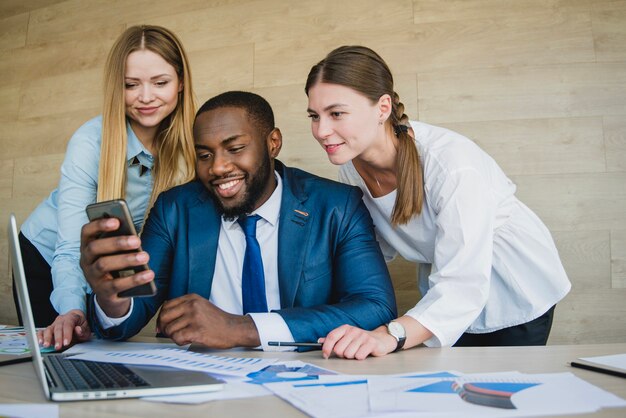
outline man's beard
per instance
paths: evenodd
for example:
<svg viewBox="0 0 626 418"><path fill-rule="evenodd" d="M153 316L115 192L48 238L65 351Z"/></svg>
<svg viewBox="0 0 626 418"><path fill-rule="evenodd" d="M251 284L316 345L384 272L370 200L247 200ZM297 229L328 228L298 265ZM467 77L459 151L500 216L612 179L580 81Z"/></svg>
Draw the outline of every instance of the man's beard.
<svg viewBox="0 0 626 418"><path fill-rule="evenodd" d="M255 208L257 202L265 190L265 187L273 174L271 169L269 153L265 151L262 159L261 164L252 177L248 176L244 177L243 181L246 182L246 190L241 204L231 207L225 207L217 194L211 189L209 189L209 194L217 206L219 211L225 219L231 221L236 219L243 215L251 213Z"/></svg>

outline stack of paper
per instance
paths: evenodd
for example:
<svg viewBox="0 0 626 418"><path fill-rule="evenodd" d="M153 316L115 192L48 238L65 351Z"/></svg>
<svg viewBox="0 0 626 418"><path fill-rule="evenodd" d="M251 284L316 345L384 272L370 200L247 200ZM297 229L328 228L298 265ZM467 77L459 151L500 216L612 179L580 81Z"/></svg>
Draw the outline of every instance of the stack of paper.
<svg viewBox="0 0 626 418"><path fill-rule="evenodd" d="M163 349L155 349L132 351L92 351L70 357L73 360L84 360L135 365L143 365L173 367L180 369L198 371L214 374L244 377L250 373L258 371L269 365L274 363L277 359L248 358L219 356L203 354L176 348L165 348Z"/></svg>
<svg viewBox="0 0 626 418"><path fill-rule="evenodd" d="M511 417L590 413L609 407L626 407L626 401L596 387L569 373L543 374L525 374L514 372L463 375L457 372L448 371L432 373L420 373L390 376L377 376L357 377L349 376L321 377L317 382L271 383L264 386L312 417L350 418L363 416L464 417ZM352 399L346 404L345 399Z"/></svg>
<svg viewBox="0 0 626 418"><path fill-rule="evenodd" d="M277 362L254 372L249 373L246 377L241 378L220 376L221 379L227 382L223 391L202 394L167 396L141 398L145 400L157 402L175 403L194 404L217 400L247 398L265 396L270 396L274 394L263 386L265 383L315 381L321 376L326 376L335 375L336 373L332 371L299 361L289 361L285 362Z"/></svg>
<svg viewBox="0 0 626 418"><path fill-rule="evenodd" d="M263 385L267 383L305 381L316 380L320 376L334 375L336 372L298 361L278 362L274 359L231 357L199 353L176 348L154 348L150 344L132 343L114 343L114 345L104 343L92 345L79 345L72 351L79 354L72 356L71 359L140 365L164 366L204 372L214 375L228 383L222 391L196 394L152 397L142 399L158 402L194 404L217 400L247 398L273 395Z"/></svg>
<svg viewBox="0 0 626 418"><path fill-rule="evenodd" d="M443 371L396 375L356 376L338 375L332 371L302 362L278 362L274 359L228 357L192 352L175 348L128 351L92 351L72 357L78 359L140 365L144 364L165 366L201 371L218 375L229 383L224 391L218 393L151 398L163 402L196 403L220 399L230 399L275 394L312 417L347 418L369 416L374 417L511 417L589 413L612 407L626 407L626 401L583 380L570 373L528 374L513 372L466 374L455 371Z"/></svg>

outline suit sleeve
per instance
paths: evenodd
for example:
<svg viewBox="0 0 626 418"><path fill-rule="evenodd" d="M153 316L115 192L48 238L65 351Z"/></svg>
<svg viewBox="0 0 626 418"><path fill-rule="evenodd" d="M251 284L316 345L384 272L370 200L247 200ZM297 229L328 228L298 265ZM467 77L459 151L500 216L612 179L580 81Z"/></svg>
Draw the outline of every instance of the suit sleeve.
<svg viewBox="0 0 626 418"><path fill-rule="evenodd" d="M375 238L374 227L370 216L361 198L361 192L355 188L351 188L343 207L334 208L326 213L331 236L329 237L332 272L330 276L332 293L328 303L310 307L294 307L282 309L278 312L285 320L296 341L315 341L335 328L344 324L350 324L367 330L371 330L397 317L396 302L389 273L379 246Z"/></svg>
<svg viewBox="0 0 626 418"><path fill-rule="evenodd" d="M134 298L130 315L125 321L118 325L104 330L98 320L94 304L94 295L89 295L88 308L90 325L98 338L117 340L124 340L130 338L140 332L143 327L150 321L166 298L168 292L173 246L168 226L165 208L168 204L160 196L151 210L141 235L142 247L150 256L149 266L155 273L155 282L157 289L156 295L152 297L146 297Z"/></svg>

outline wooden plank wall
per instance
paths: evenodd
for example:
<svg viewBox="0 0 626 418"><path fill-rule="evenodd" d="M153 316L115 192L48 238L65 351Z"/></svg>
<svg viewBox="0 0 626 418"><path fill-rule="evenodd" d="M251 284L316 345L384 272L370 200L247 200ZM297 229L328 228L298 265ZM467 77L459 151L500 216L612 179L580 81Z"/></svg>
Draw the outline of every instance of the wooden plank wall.
<svg viewBox="0 0 626 418"><path fill-rule="evenodd" d="M190 54L196 92L200 103L216 93L232 89L252 90L266 97L273 106L286 140L281 156L285 162L334 179L338 170L331 165L310 134L303 85L309 68L333 48L343 44L363 44L374 48L387 60L396 75L397 88L411 117L453 128L473 138L496 159L518 186L518 196L544 220L553 234L574 287L567 299L558 306L550 344L626 341L626 83L626 0L369 0L353 1L319 0L315 2L268 0L139 0L135 1L37 0L4 0L0 5L0 231L4 237L6 218L13 211L21 221L56 186L67 139L83 122L100 112L102 65L114 38L129 25L145 23L163 25L177 32ZM400 260L391 265L402 312L417 301L414 265ZM0 240L0 323L15 322L5 239Z"/></svg>

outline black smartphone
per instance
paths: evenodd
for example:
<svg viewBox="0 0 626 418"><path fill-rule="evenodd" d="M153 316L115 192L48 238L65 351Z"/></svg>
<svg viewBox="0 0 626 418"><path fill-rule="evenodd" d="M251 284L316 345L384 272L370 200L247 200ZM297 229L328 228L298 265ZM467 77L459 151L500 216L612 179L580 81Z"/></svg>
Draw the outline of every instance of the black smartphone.
<svg viewBox="0 0 626 418"><path fill-rule="evenodd" d="M90 221L103 218L117 218L120 223L120 227L115 231L103 233L101 237L105 237L131 235L137 235L127 203L122 199L113 200L100 202L88 205L86 208L87 215ZM121 292L117 295L120 297L135 297L152 296L156 294L156 287L153 281L152 281ZM127 277L149 269L148 265L135 266L128 269L109 272L115 278ZM127 251L125 252L137 252L142 250L140 249Z"/></svg>

